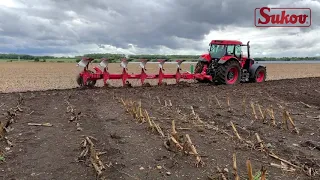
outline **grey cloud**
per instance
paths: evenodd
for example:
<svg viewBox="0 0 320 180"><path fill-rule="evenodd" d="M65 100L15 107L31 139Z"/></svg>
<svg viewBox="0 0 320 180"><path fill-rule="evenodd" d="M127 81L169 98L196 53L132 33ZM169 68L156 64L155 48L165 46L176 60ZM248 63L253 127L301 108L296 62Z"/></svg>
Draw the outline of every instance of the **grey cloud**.
<svg viewBox="0 0 320 180"><path fill-rule="evenodd" d="M201 22L210 24L213 28L218 25L226 25L235 24L239 26L253 26L254 18L254 9L259 8L266 5L279 2L279 0L273 0L265 2L261 1L251 0L241 1L229 0L219 1L221 2L214 1L198 0L191 3L187 1L181 0L177 0L181 6L180 7L182 11L184 8L185 17L189 20L195 22Z"/></svg>
<svg viewBox="0 0 320 180"><path fill-rule="evenodd" d="M28 54L35 54L42 55L55 54L59 54L59 53L63 54L70 53L74 52L74 49L69 48L53 47L47 47L45 48L46 52L44 52L42 47L6 47L4 48L0 46L0 53L11 53Z"/></svg>
<svg viewBox="0 0 320 180"><path fill-rule="evenodd" d="M276 0L264 1L248 0L244 1L232 0L215 1L201 0L162 0L164 1L125 0L120 1L110 0L16 0L27 5L27 8L20 9L12 8L0 8L0 28L4 30L0 32L0 36L16 38L16 41L26 42L28 41L34 43L29 45L30 47L38 45L44 48L53 46L64 48L67 46L75 46L81 44L97 44L97 48L101 48L106 44L122 48L127 48L129 43L136 45L140 48L156 49L160 46L165 46L172 49L187 48L206 51L200 42L206 34L213 30L225 25L234 25L244 27L254 27L254 8L260 7L281 2L288 5L294 1L286 1ZM306 33L314 28L318 28L316 19L320 16L318 11L312 11L313 23L312 28L301 30ZM282 48L281 42L275 43Z"/></svg>
<svg viewBox="0 0 320 180"><path fill-rule="evenodd" d="M275 49L282 50L290 49L291 48L295 48L299 49L311 47L319 42L319 39L302 39L299 41L292 40L284 38L279 38L281 39L277 39L274 43L270 44L271 47Z"/></svg>

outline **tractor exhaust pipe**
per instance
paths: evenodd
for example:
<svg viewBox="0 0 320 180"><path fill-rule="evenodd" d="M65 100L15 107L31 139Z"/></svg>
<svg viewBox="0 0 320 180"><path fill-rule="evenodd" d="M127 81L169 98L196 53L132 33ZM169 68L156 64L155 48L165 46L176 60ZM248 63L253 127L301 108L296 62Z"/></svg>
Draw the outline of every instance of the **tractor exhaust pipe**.
<svg viewBox="0 0 320 180"><path fill-rule="evenodd" d="M248 60L250 57L250 44L249 46L250 41L248 41L247 44L247 52Z"/></svg>

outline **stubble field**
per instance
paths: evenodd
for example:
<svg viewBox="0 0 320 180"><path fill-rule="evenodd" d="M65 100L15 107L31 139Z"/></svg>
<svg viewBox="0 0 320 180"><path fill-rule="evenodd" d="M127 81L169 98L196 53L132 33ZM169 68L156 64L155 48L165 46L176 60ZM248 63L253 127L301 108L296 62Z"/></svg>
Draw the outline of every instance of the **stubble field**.
<svg viewBox="0 0 320 180"><path fill-rule="evenodd" d="M162 179L174 179L232 180L236 171L240 180L248 179L248 164L251 163L253 177L261 172L266 175L268 180L289 180L320 179L320 79L319 64L289 64L267 64L268 81L261 84L250 83L233 86L215 86L207 84L182 84L156 87L76 89L75 79L76 73L81 70L73 64L55 63L30 63L14 64L0 64L2 76L1 82L3 91L38 90L40 91L0 93L0 179L28 179L36 180L57 179L61 180L86 179L131 179L155 180ZM149 73L155 73L158 67L151 63L147 68ZM121 72L117 64L111 66L111 72ZM137 64L129 65L129 71L139 70ZM164 65L167 72L174 72L175 66L168 67ZM73 88L62 90L40 90L53 88ZM188 70L190 65L183 65L184 69Z"/></svg>

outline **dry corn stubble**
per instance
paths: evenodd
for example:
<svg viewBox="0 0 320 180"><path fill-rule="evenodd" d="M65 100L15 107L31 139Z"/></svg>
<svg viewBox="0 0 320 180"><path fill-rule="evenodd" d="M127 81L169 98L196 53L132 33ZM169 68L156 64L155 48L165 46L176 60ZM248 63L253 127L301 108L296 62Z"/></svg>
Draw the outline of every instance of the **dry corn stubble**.
<svg viewBox="0 0 320 180"><path fill-rule="evenodd" d="M188 148L185 148L189 150L190 149L192 153L196 158L196 164L195 162L196 167L202 166L206 165L205 164L202 160L195 147L192 142L190 137L189 134L186 134L187 144L187 146L184 146ZM189 151L186 153L189 154Z"/></svg>
<svg viewBox="0 0 320 180"><path fill-rule="evenodd" d="M258 134L257 133L255 134L259 145L260 145L260 147L259 149L267 153L268 153L269 156L287 164L301 170L307 174L308 176L312 176L313 169L305 166L303 167L295 165L292 163L286 160L279 157L272 152L269 152L268 150L263 143L263 142ZM231 123L232 127L235 133L239 140L240 140L252 146L254 144L250 141L246 141L241 138L232 122ZM250 170L251 166L251 165L250 161L247 161L248 173L249 179L253 178L254 177L249 174L251 173L252 175L252 170ZM265 176L263 173L265 173L266 172L262 172L262 176L263 175L262 177L266 177ZM308 170L303 170L306 169Z"/></svg>
<svg viewBox="0 0 320 180"><path fill-rule="evenodd" d="M259 111L262 119L264 123L266 117L265 116L265 111L262 111L262 108L260 104L258 104Z"/></svg>
<svg viewBox="0 0 320 180"><path fill-rule="evenodd" d="M267 148L264 146L263 142L258 134L256 132L256 136L259 144L260 144L260 148L264 150L269 156L282 162L288 164L288 165L293 167L302 171L307 175L311 177L312 176L314 175L314 170L311 168L305 165L301 166L296 165L287 160L281 158L274 153L273 152L269 152Z"/></svg>
<svg viewBox="0 0 320 180"><path fill-rule="evenodd" d="M222 106L219 100L215 94L214 97L220 109L222 108Z"/></svg>
<svg viewBox="0 0 320 180"><path fill-rule="evenodd" d="M291 125L294 129L297 134L299 134L299 131L295 124L288 111L285 111L285 115L287 120L290 120L288 121L292 124Z"/></svg>
<svg viewBox="0 0 320 180"><path fill-rule="evenodd" d="M258 104L259 111L261 115L261 119L265 122L266 118L266 113L268 113L272 122L273 125L275 125L275 118L273 109L271 104L270 108L267 108L263 111L260 104ZM290 165L293 165L290 162L280 158L274 154L269 152L269 151L265 146L259 135L256 132L255 136L256 135L257 140L260 147L259 149L269 154L271 157L276 158ZM284 110L283 113L283 122L286 126L288 130L289 128L288 120L294 130L298 134L299 132L294 123L292 118L290 116L289 112L285 110L282 106L279 107ZM231 121L231 125L236 136L239 140L243 141L233 123ZM263 166L260 172L260 179L266 179L266 171ZM255 109L254 103L252 102L251 101L252 113L254 115L255 119L258 119ZM307 167L308 171L304 171L310 176L311 176L312 169ZM249 141L244 141L245 143L253 145L253 143ZM195 113L193 107L191 106L193 116ZM249 174L249 180L251 178L250 177L255 178L254 176ZM251 168L251 164L248 164L248 168ZM250 173L250 169L248 169L248 173ZM229 102L227 99L227 104L229 104ZM243 99L243 105L245 101ZM300 167L298 168L302 169L304 168ZM236 175L235 173L235 178L237 178ZM252 175L252 171L251 169L251 173Z"/></svg>
<svg viewBox="0 0 320 180"><path fill-rule="evenodd" d="M167 148L168 149L170 148L167 143L173 142L178 149L178 151L182 151L186 153L187 154L193 154L196 158L196 164L195 162L196 167L203 166L204 166L204 163L201 158L191 140L190 136L186 133L186 141L183 146L179 141L181 139L178 137L176 129L174 119L172 122L172 130L171 134L168 139L164 144ZM122 105L132 114L135 119L138 119L138 115L137 115L140 110L138 111L135 105L137 103L133 102L135 101L129 100L129 103L124 100L120 97ZM159 125L155 123L152 119L150 119L149 115L146 109L145 110L145 115L151 131L154 131L155 128L159 134L164 138L165 136L162 130ZM198 119L198 121L202 122L197 115L194 110L192 106L191 107L192 111L192 115L196 116ZM141 104L140 102L139 107L141 110Z"/></svg>
<svg viewBox="0 0 320 180"><path fill-rule="evenodd" d="M255 120L258 120L258 117L256 113L255 105L251 100L250 104L252 109L252 115L254 115Z"/></svg>
<svg viewBox="0 0 320 180"><path fill-rule="evenodd" d="M98 150L95 149L95 145L92 141L91 139L97 139L86 136L84 139L81 144L82 144L81 148L83 149L79 157L77 158L80 160L85 160L87 157L91 163L96 172L98 177L101 177L103 169L104 171L105 169L105 167L101 160L100 161L99 154L103 154L96 151Z"/></svg>
<svg viewBox="0 0 320 180"><path fill-rule="evenodd" d="M141 102L141 99L138 104L135 101L129 100L126 101L121 98L120 98L122 104L126 110L126 112L130 113L133 117L136 120L141 123L144 123L146 118L146 122L147 121L149 126L148 127L153 133L155 129L160 135L162 136L160 137L165 137L165 136L159 124L154 122L154 120L150 118L149 114L146 109L143 110ZM144 112L144 113L141 112L145 111Z"/></svg>
<svg viewBox="0 0 320 180"><path fill-rule="evenodd" d="M65 99L66 105L67 103L66 113L70 113L71 115L69 121L70 122L74 122L76 123L76 127L77 131L82 131L83 129L82 127L81 129L80 123L79 121L82 114L81 111L78 111L77 113L76 107L70 103L71 102L67 99Z"/></svg>
<svg viewBox="0 0 320 180"><path fill-rule="evenodd" d="M247 171L248 177L249 180L253 180L254 177L253 176L252 167L250 159L249 161L248 159L246 163L247 167Z"/></svg>
<svg viewBox="0 0 320 180"><path fill-rule="evenodd" d="M223 171L217 166L218 174L221 178L225 180L229 179L240 180L240 176L238 175L237 162L236 157L236 153L233 153L232 162L233 160L232 167L233 169L232 174L233 178L232 179L230 175L229 177L229 171L226 167ZM260 170L261 171L256 172L254 176L253 173L251 162L252 161L248 160L246 161L247 171L247 178L245 179L252 180L266 180L267 175L266 171L267 171L263 165ZM213 178L209 177L209 179L215 179L217 178ZM226 175L227 173L227 177Z"/></svg>
<svg viewBox="0 0 320 180"><path fill-rule="evenodd" d="M179 151L183 151L187 154L191 154L195 155L196 159L196 164L197 168L200 164L204 164L201 159L194 146L193 146L190 138L189 135L186 135L187 142L186 142L182 145L177 137L177 133L174 120L173 122L172 120L172 131L169 140L175 144ZM271 117L271 120L274 119L274 115L271 107L271 110L267 109L263 112L261 106L258 104L259 111L261 115L261 117L264 121L266 118L266 114L268 111ZM252 145L253 145L253 143L242 139L236 129L233 123L231 121L231 124L236 136L238 137L238 139L245 143ZM268 152L268 151L265 147L261 139L257 133L256 135L258 143L260 146L260 150L262 150L266 152ZM195 111L192 105L191 108L191 115L196 119L202 124L206 124L202 121L201 121L199 116ZM264 179L266 178L265 171L261 171L261 178ZM155 125L154 121L149 119L150 124ZM257 117L256 113L255 112L254 106L253 107L253 114ZM234 164L234 170L236 170L236 164ZM237 176L236 172L234 172L235 176ZM251 105L254 105L252 102L251 101ZM227 104L229 104L228 102L227 100ZM134 109L133 112L135 111Z"/></svg>
<svg viewBox="0 0 320 180"><path fill-rule="evenodd" d="M233 171L234 179L236 180L240 180L240 178L238 174L237 164L236 155L237 154L233 153Z"/></svg>
<svg viewBox="0 0 320 180"><path fill-rule="evenodd" d="M232 110L230 102L230 96L231 95L227 94L227 102L228 112L232 112Z"/></svg>
<svg viewBox="0 0 320 180"><path fill-rule="evenodd" d="M275 116L274 115L274 111L272 105L269 106L271 107L266 109L271 119L273 127L274 126L276 126Z"/></svg>
<svg viewBox="0 0 320 180"><path fill-rule="evenodd" d="M13 147L13 143L11 142L7 136L7 134L13 129L9 126L15 122L18 114L18 112L24 112L21 107L22 106L24 105L24 99L21 93L20 93L15 107L11 108L8 111L7 109L6 118L7 120L5 124L3 121L0 121L0 140L5 140L8 146Z"/></svg>

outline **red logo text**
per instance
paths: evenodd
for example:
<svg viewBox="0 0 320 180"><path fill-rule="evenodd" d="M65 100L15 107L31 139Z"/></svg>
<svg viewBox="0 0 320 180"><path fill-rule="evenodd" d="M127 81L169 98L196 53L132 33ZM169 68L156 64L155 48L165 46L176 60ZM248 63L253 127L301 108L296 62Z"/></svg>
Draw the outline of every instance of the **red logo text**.
<svg viewBox="0 0 320 180"><path fill-rule="evenodd" d="M309 8L275 8L264 7L260 8L256 8L255 11L255 26L258 27L310 27L311 25L311 9Z"/></svg>

